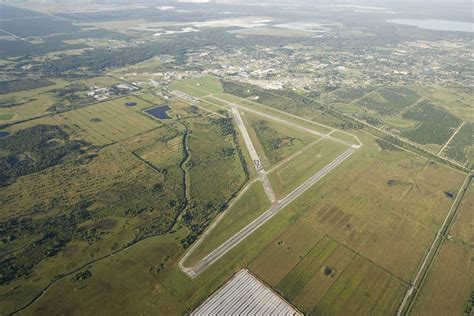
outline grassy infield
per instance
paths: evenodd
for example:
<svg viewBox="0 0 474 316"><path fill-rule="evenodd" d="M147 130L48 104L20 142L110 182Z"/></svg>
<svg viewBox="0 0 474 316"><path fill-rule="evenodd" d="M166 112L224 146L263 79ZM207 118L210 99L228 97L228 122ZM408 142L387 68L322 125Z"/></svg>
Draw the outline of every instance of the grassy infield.
<svg viewBox="0 0 474 316"><path fill-rule="evenodd" d="M32 314L51 311L83 313L89 312L152 313L180 314L191 310L233 273L245 265L304 312L328 314L355 312L359 314L393 314L430 242L440 225L452 201L445 198L443 191L456 191L463 181L463 174L435 164L427 165L427 160L402 152L380 151L368 135L357 133L365 145L352 158L330 173L285 210L194 280L189 279L175 266L183 252L178 242L186 233L182 228L172 234L143 241L127 251L94 264L90 269L92 277L80 283L72 283L67 277L55 285L27 312ZM261 186L257 181L228 212L216 229L189 260L190 265L269 207ZM279 196L286 193L335 156L342 149L324 140L297 157L290 164L269 174ZM186 81L176 84L175 88L202 96L200 90L222 93L212 78L190 83ZM325 276L323 270L327 266L335 271L331 276ZM456 297L468 297L468 285ZM397 179L395 186L387 186L388 179ZM260 147L260 154L273 154ZM271 127L284 132L275 124ZM289 155L298 149L284 153Z"/></svg>

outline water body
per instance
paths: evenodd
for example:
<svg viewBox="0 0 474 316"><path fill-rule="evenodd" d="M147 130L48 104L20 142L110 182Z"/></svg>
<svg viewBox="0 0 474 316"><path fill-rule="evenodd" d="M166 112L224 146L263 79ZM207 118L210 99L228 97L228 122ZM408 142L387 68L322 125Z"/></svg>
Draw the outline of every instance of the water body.
<svg viewBox="0 0 474 316"><path fill-rule="evenodd" d="M416 26L422 29L442 31L467 32L474 33L474 23L462 22L446 20L425 20L403 19L391 19L386 22L397 24L405 25Z"/></svg>
<svg viewBox="0 0 474 316"><path fill-rule="evenodd" d="M163 105L161 106L153 107L153 108L145 110L144 112L151 116L155 118L162 119L172 119L170 118L172 117L168 116L167 111L171 110L172 109L168 106L170 105Z"/></svg>
<svg viewBox="0 0 474 316"><path fill-rule="evenodd" d="M6 137L11 134L9 133L11 132L5 131L1 131L0 129L0 138Z"/></svg>

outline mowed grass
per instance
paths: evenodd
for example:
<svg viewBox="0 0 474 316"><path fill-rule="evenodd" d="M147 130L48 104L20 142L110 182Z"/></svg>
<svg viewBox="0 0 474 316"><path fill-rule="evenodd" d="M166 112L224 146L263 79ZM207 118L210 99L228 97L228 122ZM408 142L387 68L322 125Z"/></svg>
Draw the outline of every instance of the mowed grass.
<svg viewBox="0 0 474 316"><path fill-rule="evenodd" d="M86 140L98 146L105 145L126 139L150 130L159 126L158 122L138 112L140 108L150 107L150 104L134 97L130 96L109 101L74 110L56 115L54 117L58 124L70 126L72 128ZM128 102L136 102L138 106L129 107L124 104Z"/></svg>
<svg viewBox="0 0 474 316"><path fill-rule="evenodd" d="M317 123L317 117L313 119L313 123L307 120L302 120L305 118L302 116L295 116L290 113L279 110L259 103L251 100L245 99L229 94L219 94L219 95L207 97L206 101L213 103L213 102L222 103L223 101L240 104L240 105L245 106L258 111L265 114L271 115L277 118L305 127L312 129L321 133L328 133L332 131L332 128L321 125ZM314 114L310 116L312 118Z"/></svg>
<svg viewBox="0 0 474 316"><path fill-rule="evenodd" d="M317 136L296 130L283 124L263 119L250 113L245 112L246 121L258 139L258 141L261 145L265 155L269 160L269 164L272 165L293 154L297 151L301 149L306 145L319 138Z"/></svg>
<svg viewBox="0 0 474 316"><path fill-rule="evenodd" d="M288 194L313 175L319 170L328 164L345 151L346 146L340 144L327 139L323 139L318 143L314 145L303 153L297 156L282 166L269 172L269 179L277 196L281 198Z"/></svg>
<svg viewBox="0 0 474 316"><path fill-rule="evenodd" d="M413 315L463 315L468 305L468 301L474 286L474 264L472 259L474 255L473 249L467 246L460 245L454 241L447 240L443 244L439 253L435 259L433 264L428 272L426 279L416 299L410 314Z"/></svg>
<svg viewBox="0 0 474 316"><path fill-rule="evenodd" d="M251 184L246 191L239 196L235 203L222 214L222 218L211 232L204 238L202 243L194 250L192 254L185 263L186 266L192 266L224 242L251 222L261 214L270 208L270 203L267 198L263 189L261 182L258 181Z"/></svg>
<svg viewBox="0 0 474 316"><path fill-rule="evenodd" d="M415 127L418 122L416 121L411 120L402 118L397 116L384 116L382 119L384 123L385 123L394 127L399 128L411 128Z"/></svg>
<svg viewBox="0 0 474 316"><path fill-rule="evenodd" d="M0 113L0 121L7 121L13 118L16 114L14 113Z"/></svg>
<svg viewBox="0 0 474 316"><path fill-rule="evenodd" d="M192 96L200 98L212 94L218 94L223 92L222 86L220 80L217 78L209 76L202 76L204 77L192 78L178 81L169 85L169 89L178 90Z"/></svg>

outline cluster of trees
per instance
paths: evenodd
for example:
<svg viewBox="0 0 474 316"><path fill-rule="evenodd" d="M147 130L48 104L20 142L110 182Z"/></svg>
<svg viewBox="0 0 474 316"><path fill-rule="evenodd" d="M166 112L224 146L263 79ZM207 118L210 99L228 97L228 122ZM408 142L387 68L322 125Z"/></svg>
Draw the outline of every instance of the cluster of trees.
<svg viewBox="0 0 474 316"><path fill-rule="evenodd" d="M176 64L184 64L186 60L186 55L188 51L194 51L210 46L227 47L238 47L258 45L265 46L279 46L300 41L300 39L284 38L269 36L255 36L239 38L222 30L216 29L210 29L195 33L180 34L180 37L168 37L164 40L148 43L132 45L128 47L118 48L98 48L87 51L78 56L63 55L58 59L54 59L37 64L35 68L48 75L61 76L67 76L68 72L89 70L95 73L103 71L111 68L128 66L151 58L157 55L170 55L174 57Z"/></svg>
<svg viewBox="0 0 474 316"><path fill-rule="evenodd" d="M68 134L58 126L44 125L38 125L33 127L21 130L9 136L0 139L0 148L5 154L0 157L0 186L4 186L9 184L17 177L37 172L58 164L69 158L74 159L85 152L90 145L84 141L80 140L71 140Z"/></svg>
<svg viewBox="0 0 474 316"><path fill-rule="evenodd" d="M54 85L55 83L49 80L45 79L24 79L20 80L16 80L4 82L0 85L0 94L4 94L9 93L21 91L33 89L45 87Z"/></svg>
<svg viewBox="0 0 474 316"><path fill-rule="evenodd" d="M435 106L432 102L426 100L419 103L413 108L403 114L403 118L405 118L421 122L422 124L413 130L404 131L401 135L420 144L435 144L442 145L449 139L454 129L460 125L461 120L456 117L449 112Z"/></svg>
<svg viewBox="0 0 474 316"><path fill-rule="evenodd" d="M17 252L12 256L8 256L0 261L0 285L6 284L20 277L28 276L36 265L46 258L55 256L60 251L72 240L78 237L78 225L92 218L92 215L86 210L92 203L84 201L69 208L70 211L66 214L62 214L44 219L34 220L30 218L23 219L15 218L9 220L5 222L0 222L0 237L3 243L7 243L22 237L30 237L38 236L24 248Z"/></svg>
<svg viewBox="0 0 474 316"><path fill-rule="evenodd" d="M223 81L222 84L225 92L231 94L244 98L252 96L258 96L258 102L265 105L286 111L295 112L302 108L311 108L317 110L322 108L322 105L313 98L300 94L290 90L280 90L270 91L261 89L255 86L232 82L230 81Z"/></svg>

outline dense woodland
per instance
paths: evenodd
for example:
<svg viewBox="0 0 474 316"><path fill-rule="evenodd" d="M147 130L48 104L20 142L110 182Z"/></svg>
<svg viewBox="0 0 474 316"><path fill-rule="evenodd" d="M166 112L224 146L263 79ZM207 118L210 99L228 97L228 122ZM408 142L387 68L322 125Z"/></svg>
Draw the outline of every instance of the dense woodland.
<svg viewBox="0 0 474 316"><path fill-rule="evenodd" d="M89 144L81 140L71 140L69 136L64 130L56 126L42 125L38 125L33 127L21 130L8 137L0 138L0 150L5 154L0 157L0 186L7 185L17 177L26 175L43 170L49 167L65 162L66 160L77 161L78 156L85 153L90 146Z"/></svg>

